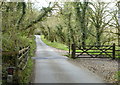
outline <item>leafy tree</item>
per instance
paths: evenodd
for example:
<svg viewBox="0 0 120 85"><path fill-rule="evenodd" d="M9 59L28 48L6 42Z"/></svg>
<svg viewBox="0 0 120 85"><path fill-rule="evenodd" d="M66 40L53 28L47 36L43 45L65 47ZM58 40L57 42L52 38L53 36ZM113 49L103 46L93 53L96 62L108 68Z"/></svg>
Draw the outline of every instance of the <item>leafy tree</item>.
<svg viewBox="0 0 120 85"><path fill-rule="evenodd" d="M111 33L116 34L118 37L118 45L120 45L120 26L118 18L120 13L119 14L120 8L120 7L118 3L120 2L116 2L115 8L116 9L112 10L111 14L112 18L112 22L110 23L110 27L112 27L118 30L116 31L118 32L112 32L111 30Z"/></svg>
<svg viewBox="0 0 120 85"><path fill-rule="evenodd" d="M75 2L74 5L75 12L76 16L75 14L76 18L76 22L78 22L78 25L76 27L78 26L79 31L81 32L81 36L82 40L80 41L82 41L82 45L85 46L86 44L87 34L86 29L87 31L87 24L88 26L87 22L88 24L87 14L88 6L89 2L87 2L84 0L83 4L82 2Z"/></svg>
<svg viewBox="0 0 120 85"><path fill-rule="evenodd" d="M97 45L101 45L102 42L101 41L102 36L104 31L108 25L110 23L111 19L107 20L108 18L109 15L110 17L109 10L107 10L108 4L107 4L103 2L98 2L96 3L92 3L91 6L91 10L89 10L89 16L91 24L93 25L95 29L96 35L92 34L93 35L96 37L96 43Z"/></svg>

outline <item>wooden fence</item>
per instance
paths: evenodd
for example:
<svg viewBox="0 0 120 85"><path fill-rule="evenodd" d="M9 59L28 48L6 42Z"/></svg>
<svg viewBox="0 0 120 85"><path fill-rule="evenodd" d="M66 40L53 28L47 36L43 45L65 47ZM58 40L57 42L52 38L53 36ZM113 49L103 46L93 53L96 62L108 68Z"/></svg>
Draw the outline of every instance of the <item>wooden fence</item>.
<svg viewBox="0 0 120 85"><path fill-rule="evenodd" d="M29 54L30 47L29 46L25 48L24 48L21 50L19 52L16 59L16 64L19 69L24 70L27 64L28 58L29 58L28 54Z"/></svg>
<svg viewBox="0 0 120 85"><path fill-rule="evenodd" d="M115 56L116 53L114 52L119 51L120 53L120 50L116 50L116 45L115 44L111 45L99 45L101 46L95 45L85 45L84 47L82 46L77 46L74 44L73 43L71 47L72 51L71 57L74 58L111 58L115 59L116 54Z"/></svg>
<svg viewBox="0 0 120 85"><path fill-rule="evenodd" d="M7 67L3 67L6 68L12 68L10 67L14 68L14 75L13 73L14 78L16 81L15 82L19 81L17 80L18 78L19 71L21 71L25 69L29 58L29 54L28 56L30 48L29 46L26 47L24 47L18 51L9 52L7 51L2 51L3 63L4 64L5 63L6 65L6 63L10 65ZM12 62L9 62L10 61Z"/></svg>
<svg viewBox="0 0 120 85"><path fill-rule="evenodd" d="M9 63L11 65L22 70L26 69L25 68L29 57L28 56L30 48L28 45L27 47L23 47L21 50L17 51L11 51L13 52L9 51L2 51L2 56L4 57L5 55L6 58L2 60L4 60L6 61L2 63L8 63L6 62L10 60L11 61L13 62Z"/></svg>

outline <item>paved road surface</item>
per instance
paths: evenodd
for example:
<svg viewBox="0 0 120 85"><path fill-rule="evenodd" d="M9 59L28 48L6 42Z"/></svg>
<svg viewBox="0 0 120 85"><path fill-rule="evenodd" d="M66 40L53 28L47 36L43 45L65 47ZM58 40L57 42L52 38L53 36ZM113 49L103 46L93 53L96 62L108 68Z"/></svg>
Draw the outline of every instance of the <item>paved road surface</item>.
<svg viewBox="0 0 120 85"><path fill-rule="evenodd" d="M76 66L72 64L67 60L68 58L57 53L55 53L53 49L45 44L45 43L41 42L43 41L41 40L39 35L36 35L36 45L37 43L36 56L32 58L35 59L35 72L34 74L35 78L34 83L103 83L103 81L97 76L89 71Z"/></svg>

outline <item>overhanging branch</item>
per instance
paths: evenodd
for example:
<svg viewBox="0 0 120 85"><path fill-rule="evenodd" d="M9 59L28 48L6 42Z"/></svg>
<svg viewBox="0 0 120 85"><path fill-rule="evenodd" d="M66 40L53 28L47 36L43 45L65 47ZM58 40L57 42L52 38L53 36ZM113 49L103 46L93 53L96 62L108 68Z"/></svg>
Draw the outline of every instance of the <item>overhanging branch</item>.
<svg viewBox="0 0 120 85"><path fill-rule="evenodd" d="M35 24L42 20L47 14L49 12L53 9L55 5L52 7L47 7L42 14L40 14L36 20L30 22L29 26L28 24L24 29L21 30L26 30L31 27Z"/></svg>

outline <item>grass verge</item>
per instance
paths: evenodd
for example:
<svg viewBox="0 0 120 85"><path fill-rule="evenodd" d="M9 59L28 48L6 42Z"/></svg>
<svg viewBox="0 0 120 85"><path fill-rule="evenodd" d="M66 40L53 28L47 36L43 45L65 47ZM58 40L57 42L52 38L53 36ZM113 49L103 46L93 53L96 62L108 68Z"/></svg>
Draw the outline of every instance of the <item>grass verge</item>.
<svg viewBox="0 0 120 85"><path fill-rule="evenodd" d="M59 49L67 51L69 50L67 46L63 44L56 42L51 42L45 39L43 35L42 34L41 38L43 42L49 46Z"/></svg>
<svg viewBox="0 0 120 85"><path fill-rule="evenodd" d="M114 76L115 81L118 82L120 81L120 71L117 71L115 75Z"/></svg>

